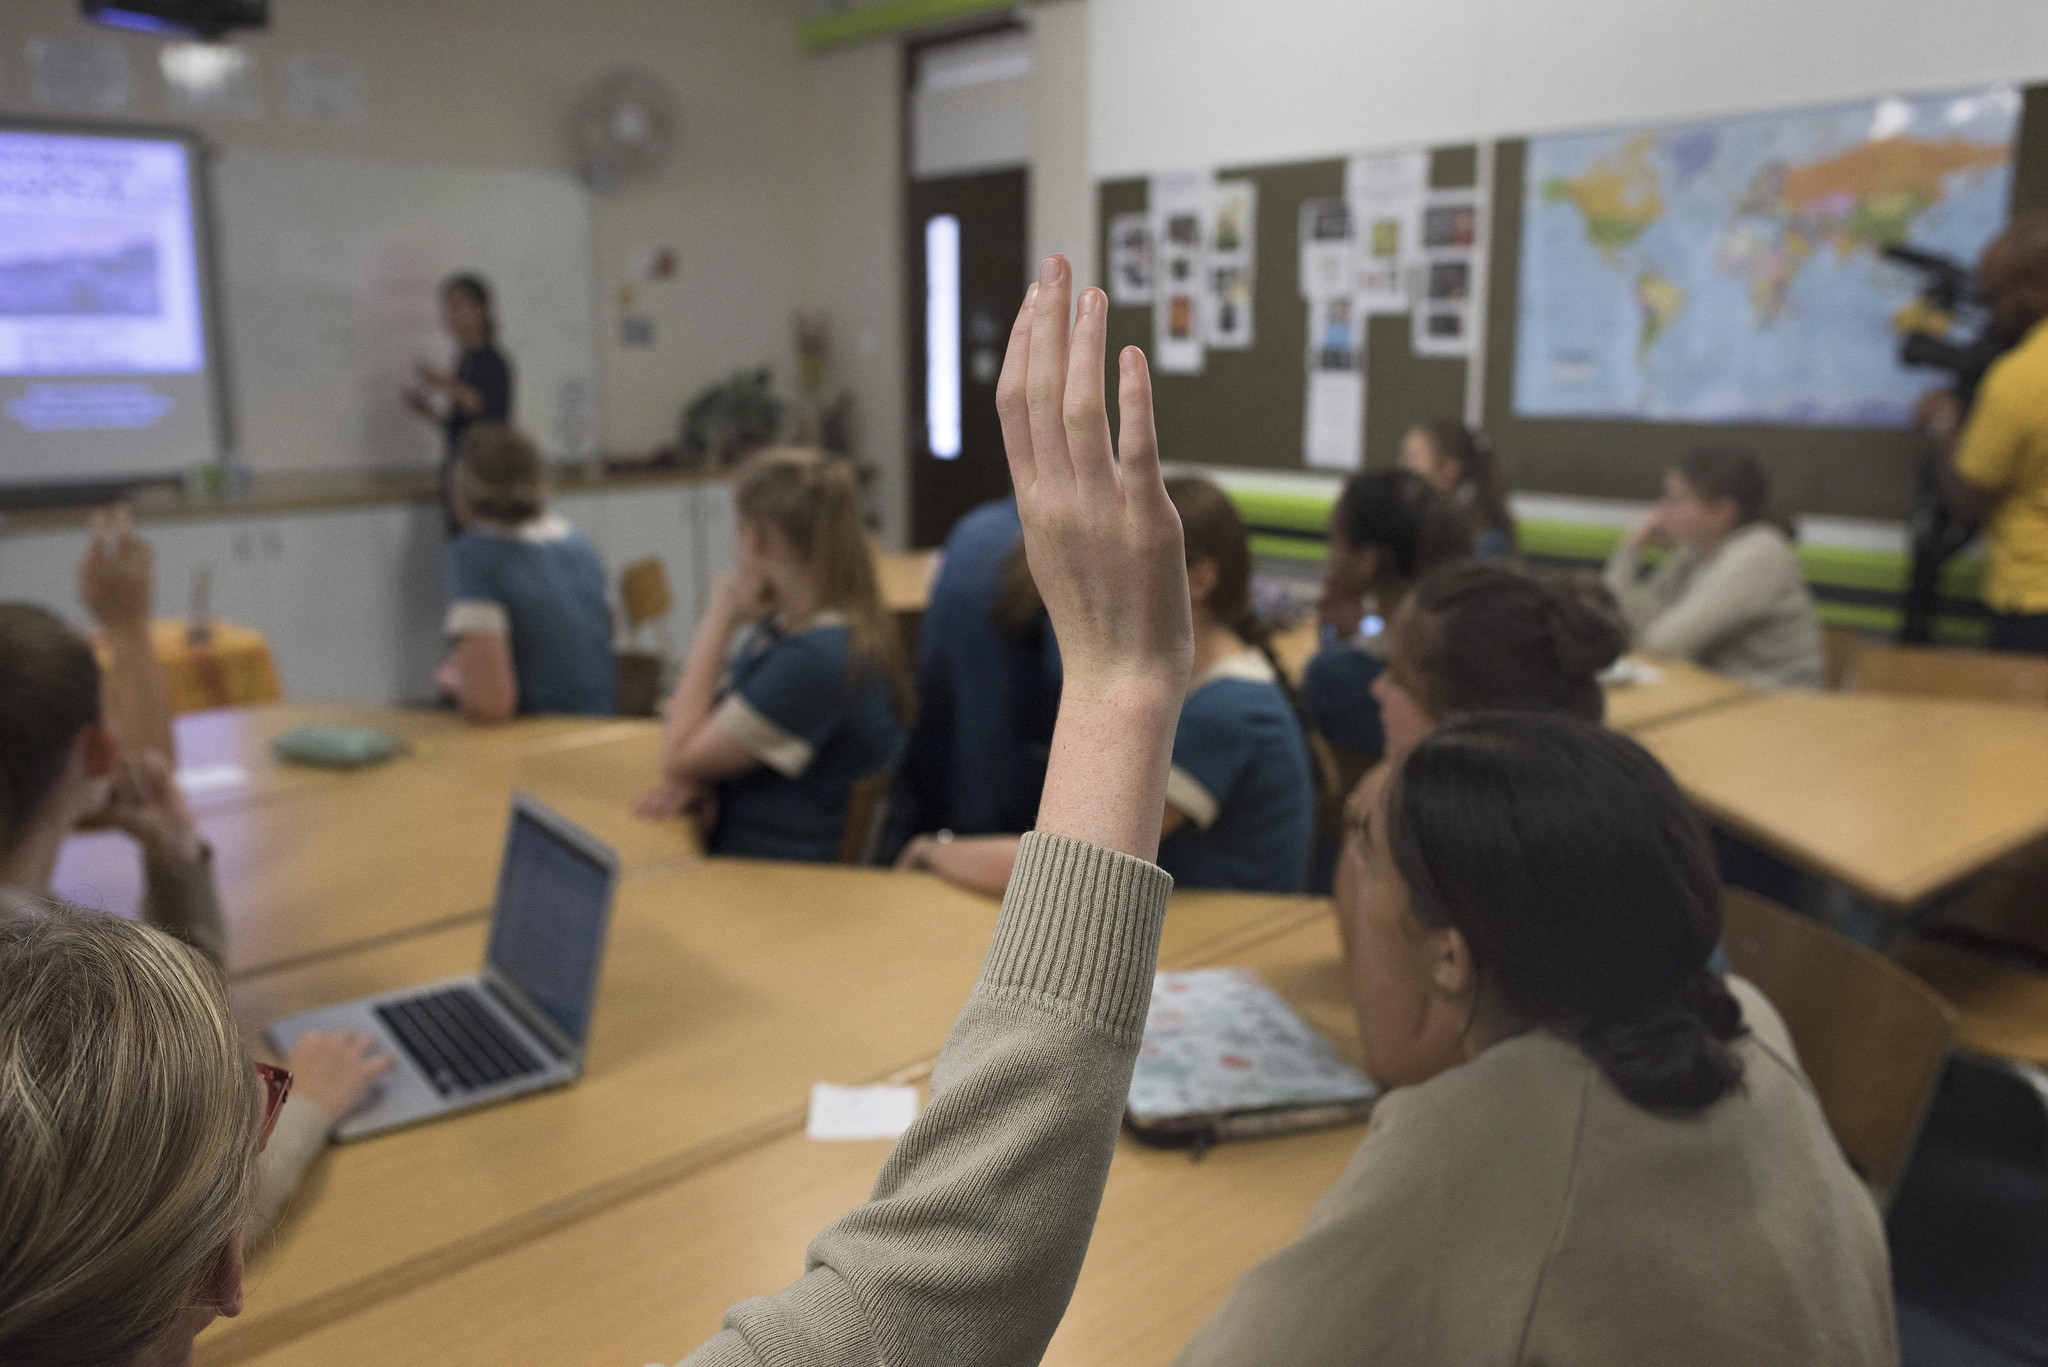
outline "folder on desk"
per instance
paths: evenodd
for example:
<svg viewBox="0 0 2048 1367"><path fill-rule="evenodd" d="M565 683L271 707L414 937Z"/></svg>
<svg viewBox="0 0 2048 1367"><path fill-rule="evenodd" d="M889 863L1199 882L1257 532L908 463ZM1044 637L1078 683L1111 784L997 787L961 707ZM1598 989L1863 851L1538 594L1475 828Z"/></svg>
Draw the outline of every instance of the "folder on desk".
<svg viewBox="0 0 2048 1367"><path fill-rule="evenodd" d="M1127 1102L1126 1126L1140 1141L1162 1146L1204 1149L1217 1142L1292 1133L1350 1123L1368 1116L1379 1091L1249 969L1210 969L1157 975L1144 1037Z"/></svg>

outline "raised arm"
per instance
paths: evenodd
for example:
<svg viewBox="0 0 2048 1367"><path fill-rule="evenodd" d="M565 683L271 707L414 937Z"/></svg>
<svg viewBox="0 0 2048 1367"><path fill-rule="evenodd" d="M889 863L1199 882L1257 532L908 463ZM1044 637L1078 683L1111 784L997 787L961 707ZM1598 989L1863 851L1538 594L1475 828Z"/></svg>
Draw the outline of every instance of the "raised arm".
<svg viewBox="0 0 2048 1367"><path fill-rule="evenodd" d="M108 649L109 665L103 688L106 714L124 753L157 752L176 766L170 699L151 639L150 617L153 593L153 552L148 543L135 534L127 508L119 506L91 514L89 544L78 573L80 598L99 625Z"/></svg>
<svg viewBox="0 0 2048 1367"><path fill-rule="evenodd" d="M1092 1230L1144 1021L1170 879L1153 866L1175 721L1191 668L1192 644L1180 525L1161 483L1146 368L1135 348L1121 357L1122 470L1113 456L1102 391L1106 297L1086 290L1069 348L1069 267L1057 256L1047 261L1013 332L998 397L1030 562L1060 641L1066 673L1037 832L1025 837L988 960L937 1065L931 1106L897 1145L869 1202L824 1231L811 1248L808 1274L779 1296L740 1303L691 1364L968 1364L1036 1362L1064 1311Z"/></svg>

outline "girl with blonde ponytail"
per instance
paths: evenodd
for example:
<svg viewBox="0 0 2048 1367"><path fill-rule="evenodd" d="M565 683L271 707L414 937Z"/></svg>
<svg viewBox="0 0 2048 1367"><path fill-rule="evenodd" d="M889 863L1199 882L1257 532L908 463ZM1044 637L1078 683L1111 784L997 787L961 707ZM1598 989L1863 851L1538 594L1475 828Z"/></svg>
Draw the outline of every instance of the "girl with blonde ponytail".
<svg viewBox="0 0 2048 1367"><path fill-rule="evenodd" d="M641 816L661 820L689 812L699 818L714 853L830 862L840 849L852 789L858 781L896 766L915 707L900 640L884 605L848 462L804 450L772 449L754 457L735 478L739 565L715 589L668 707L661 783L638 804Z"/></svg>

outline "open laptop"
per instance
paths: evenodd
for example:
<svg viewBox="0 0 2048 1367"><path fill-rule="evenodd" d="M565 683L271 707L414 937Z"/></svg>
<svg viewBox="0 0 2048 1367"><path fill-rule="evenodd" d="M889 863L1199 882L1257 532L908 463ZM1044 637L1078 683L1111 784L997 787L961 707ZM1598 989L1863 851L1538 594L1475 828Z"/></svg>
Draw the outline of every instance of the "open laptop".
<svg viewBox="0 0 2048 1367"><path fill-rule="evenodd" d="M281 1051L313 1031L352 1030L375 1034L395 1058L395 1065L335 1131L337 1139L350 1140L572 1082L582 1074L608 922L619 873L616 853L530 796L515 793L484 964L478 973L298 1014L272 1023L267 1033Z"/></svg>

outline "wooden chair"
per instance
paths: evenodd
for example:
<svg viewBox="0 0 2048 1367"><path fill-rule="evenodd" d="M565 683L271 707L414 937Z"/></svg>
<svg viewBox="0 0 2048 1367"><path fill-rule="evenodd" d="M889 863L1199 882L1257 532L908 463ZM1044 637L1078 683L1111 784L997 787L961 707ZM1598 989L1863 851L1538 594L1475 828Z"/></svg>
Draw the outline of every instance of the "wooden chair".
<svg viewBox="0 0 2048 1367"><path fill-rule="evenodd" d="M2048 658L2013 653L1945 647L1906 646L1866 642L1859 645L1854 656L1852 685L1855 691L2048 705Z"/></svg>
<svg viewBox="0 0 2048 1367"><path fill-rule="evenodd" d="M1860 635L1846 628L1831 626L1822 626L1824 654L1824 686L1830 690L1841 690L1850 686L1854 671L1855 655L1864 641Z"/></svg>
<svg viewBox="0 0 2048 1367"><path fill-rule="evenodd" d="M1888 959L1811 920L1746 891L1725 889L1723 944L1735 973L1752 982L1779 1010L1834 1136L1883 1207L1902 1176L1954 1038L1954 1011L1933 989Z"/></svg>
<svg viewBox="0 0 2048 1367"><path fill-rule="evenodd" d="M617 673L617 709L622 716L654 716L659 710L661 677L668 663L663 633L657 631L658 648L652 651L638 648L619 649L615 657ZM628 635L636 637L647 624L663 622L672 607L672 598L663 563L659 557L649 557L624 568L620 575L620 601Z"/></svg>
<svg viewBox="0 0 2048 1367"><path fill-rule="evenodd" d="M894 769L883 769L856 782L850 793L847 816L837 857L838 863L861 865L871 862L886 817L887 799L894 775Z"/></svg>
<svg viewBox="0 0 2048 1367"><path fill-rule="evenodd" d="M1894 959L1950 1002L1955 1009L1957 1042L1965 1049L1994 1058L2048 1067L2048 974L1949 944L1926 940L1910 943L1894 953Z"/></svg>

